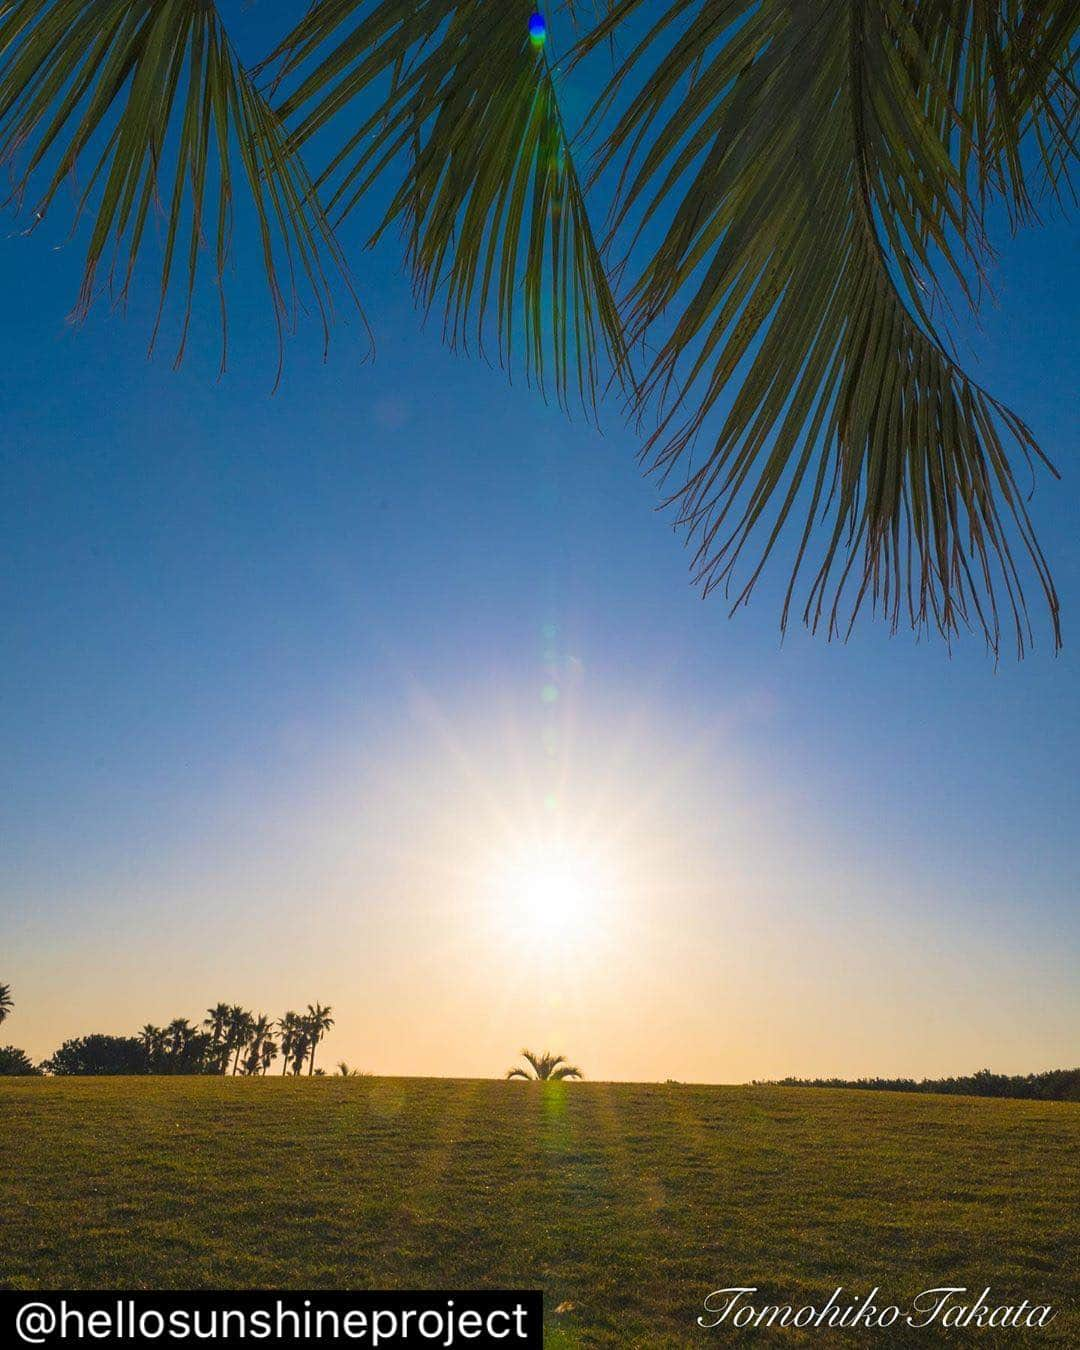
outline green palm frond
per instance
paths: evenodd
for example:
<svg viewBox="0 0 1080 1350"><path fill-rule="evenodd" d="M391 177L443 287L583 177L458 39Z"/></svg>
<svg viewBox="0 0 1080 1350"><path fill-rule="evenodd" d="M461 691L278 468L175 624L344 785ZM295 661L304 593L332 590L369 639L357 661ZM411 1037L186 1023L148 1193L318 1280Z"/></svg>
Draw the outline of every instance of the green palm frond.
<svg viewBox="0 0 1080 1350"><path fill-rule="evenodd" d="M370 239L400 227L420 307L442 306L447 341L487 352L566 402L574 390L591 410L609 372L627 381L635 411L658 416L643 455L665 480L694 546L694 570L703 587L744 603L780 541L791 537L792 570L780 620L785 627L800 578L804 622L846 634L865 601L918 630L980 629L996 653L1007 624L1021 653L1031 639L1025 586L1042 590L1059 644L1058 598L1028 515L1017 466L1047 463L1025 422L963 371L941 326L948 282L976 305L984 279L986 202L1002 199L1015 225L1036 218L1043 197L1067 198L1078 144L1076 0L685 0L608 0L565 68L529 38L530 0L318 0L268 60L283 96L275 111L236 57L212 0L16 0L0 5L0 153L38 224L70 179L77 218L91 217L78 317L103 289L122 303L160 216L158 330L169 294L183 297L182 356L204 251L223 299L235 211L255 225L280 341L310 298L328 334L336 280L350 282L331 225L390 184ZM632 29L636 34L595 106L593 129L605 129L596 170L615 186L605 270L559 104L559 74ZM299 155L326 145L330 160L313 183ZM628 352L640 348L650 363L640 384L630 376ZM620 312L608 275L633 276Z"/></svg>
<svg viewBox="0 0 1080 1350"><path fill-rule="evenodd" d="M660 410L647 453L662 475L683 474L671 497L695 545L695 572L706 591L718 587L744 603L790 518L801 518L782 626L801 572L812 569L803 618L845 634L868 595L896 628L902 620L950 636L962 626L980 629L996 653L1005 610L1021 653L1031 638L1018 555L1026 555L1049 608L1055 644L1060 642L1057 597L1015 476L1015 460L1045 461L1026 424L961 370L937 329L943 267L975 303L983 256L982 213L987 191L1008 190L1019 207L1026 199L1016 145L1056 119L1039 85L1026 95L1024 52L1066 77L1064 25L1047 21L1025 36L971 43L981 17L1000 6L821 0L673 0L616 70L594 113L599 119L624 103L601 148L598 171L619 170L612 229L650 242L625 307L629 340L654 346L639 394ZM574 59L583 58L640 7L640 0L623 0L581 43ZM1003 49L1011 62L999 79L1011 91L1008 112L993 97L989 68ZM718 430L702 462L686 464L714 414ZM736 583L736 567L752 539L758 541L754 566ZM1042 159L1049 175L1062 155L1062 134Z"/></svg>
<svg viewBox="0 0 1080 1350"><path fill-rule="evenodd" d="M586 407L593 408L606 365L621 375L627 363L619 319L590 223L559 105L547 49L531 44L527 25L533 6L525 0L408 0L325 0L315 5L275 55L281 80L307 71L277 111L295 127L295 144L304 144L331 121L345 140L317 181L334 220L349 213L384 173L401 175L372 243L395 223L403 229L417 300L425 312L444 296L444 334L450 345L486 352L493 327L499 362L511 369L517 340L522 342L525 374L543 390L549 378L561 403L575 385Z"/></svg>
<svg viewBox="0 0 1080 1350"><path fill-rule="evenodd" d="M201 252L208 241L221 299L224 361L224 275L231 248L234 202L244 191L253 210L280 343L298 311L302 281L321 316L325 336L332 318L331 276L347 274L298 154L288 146L281 124L240 64L210 0L18 0L0 13L0 159L15 166L15 198L25 197L38 171L46 181L33 202L34 224L45 216L65 180L73 180L84 159L90 165L85 184L76 187L76 217L94 212L76 315L86 314L107 270L108 288L119 302L126 298L153 208L164 206L158 322L176 272L186 305L177 359L183 354Z"/></svg>
<svg viewBox="0 0 1080 1350"><path fill-rule="evenodd" d="M1070 161L1077 155L1077 88L1072 69L1078 15L1075 3L1020 3L1016 0L922 0L911 18L934 75L934 88L927 88L926 112L934 121L937 134L945 144L954 128L954 107L971 136L961 148L962 168L975 171L981 204L989 192L1002 197L1017 224L1034 217L1037 198L1047 191L1059 196L1062 184L1069 186ZM1024 147L1029 139L1037 148L1035 163L1039 184L1033 195Z"/></svg>

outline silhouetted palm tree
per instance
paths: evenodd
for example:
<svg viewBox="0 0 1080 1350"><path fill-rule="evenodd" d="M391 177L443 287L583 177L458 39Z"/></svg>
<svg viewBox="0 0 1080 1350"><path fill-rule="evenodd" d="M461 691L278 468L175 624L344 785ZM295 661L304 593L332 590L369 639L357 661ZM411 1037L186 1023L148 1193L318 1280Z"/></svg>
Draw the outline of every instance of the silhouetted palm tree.
<svg viewBox="0 0 1080 1350"><path fill-rule="evenodd" d="M521 1054L531 1067L532 1073L521 1067L514 1067L506 1073L507 1079L521 1078L529 1080L548 1081L579 1079L584 1077L581 1071L568 1063L564 1055L554 1055L545 1050L541 1055L526 1049L522 1049Z"/></svg>
<svg viewBox="0 0 1080 1350"><path fill-rule="evenodd" d="M271 1064L278 1054L278 1048L277 1044L273 1038L268 1035L263 1038L261 1046L261 1073L265 1076Z"/></svg>
<svg viewBox="0 0 1080 1350"><path fill-rule="evenodd" d="M261 1014L256 1018L252 1020L248 1043L248 1049L244 1061L244 1071L249 1075L257 1075L263 1071L263 1045L270 1032L271 1021L265 1014Z"/></svg>
<svg viewBox="0 0 1080 1350"><path fill-rule="evenodd" d="M170 1022L166 1030L168 1055L171 1066L175 1070L184 1056L193 1032L193 1028L187 1018L177 1018Z"/></svg>
<svg viewBox="0 0 1080 1350"><path fill-rule="evenodd" d="M230 1007L224 1003L220 1002L212 1008L207 1009L207 1016L203 1024L210 1032L212 1046L218 1060L220 1073L225 1075L229 1055L226 1039L230 1015Z"/></svg>
<svg viewBox="0 0 1080 1350"><path fill-rule="evenodd" d="M147 1055L148 1065L151 1072L159 1072L161 1064L165 1056L168 1035L165 1028L146 1023L140 1031L140 1039Z"/></svg>
<svg viewBox="0 0 1080 1350"><path fill-rule="evenodd" d="M11 1011L14 1005L9 984L0 984L0 1024L4 1021Z"/></svg>
<svg viewBox="0 0 1080 1350"><path fill-rule="evenodd" d="M293 1064L298 1042L301 1036L301 1019L295 1011L289 1011L278 1021L279 1039L279 1045L283 1061L282 1073L283 1077Z"/></svg>
<svg viewBox="0 0 1080 1350"><path fill-rule="evenodd" d="M356 1068L351 1068L344 1060L337 1063L335 1076L346 1077L360 1077L364 1076L361 1070Z"/></svg>
<svg viewBox="0 0 1080 1350"><path fill-rule="evenodd" d="M307 1014L304 1019L305 1027L309 1041L309 1052L310 1056L308 1070L310 1076L314 1071L315 1054L319 1042L327 1030L334 1025L334 1019L330 1016L332 1009L316 1003L315 1005L308 1005Z"/></svg>
<svg viewBox="0 0 1080 1350"><path fill-rule="evenodd" d="M227 1043L233 1054L232 1073L236 1075L241 1052L249 1041L254 1024L252 1014L238 1005L234 1005L229 1008L227 1031Z"/></svg>

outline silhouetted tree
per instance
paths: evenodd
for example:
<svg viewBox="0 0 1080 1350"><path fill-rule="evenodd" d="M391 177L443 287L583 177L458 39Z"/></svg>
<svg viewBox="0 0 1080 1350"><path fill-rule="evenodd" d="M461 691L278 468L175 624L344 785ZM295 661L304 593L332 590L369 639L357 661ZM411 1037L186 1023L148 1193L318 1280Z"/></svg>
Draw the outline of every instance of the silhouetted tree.
<svg viewBox="0 0 1080 1350"><path fill-rule="evenodd" d="M289 1011L276 1024L267 1014L254 1015L240 1006L220 1003L209 1009L200 1029L184 1017L174 1018L165 1028L147 1022L137 1037L93 1036L68 1040L41 1068L61 1075L118 1073L187 1075L228 1073L264 1076L281 1053L283 1073L314 1073L314 1049L332 1023L331 1009L317 1003L309 1006L305 1016ZM275 1026L280 1032L280 1040L274 1036Z"/></svg>
<svg viewBox="0 0 1080 1350"><path fill-rule="evenodd" d="M265 1076L271 1064L278 1054L278 1046L274 1039L269 1036L265 1036L262 1042L261 1061L262 1061L261 1072Z"/></svg>
<svg viewBox="0 0 1080 1350"><path fill-rule="evenodd" d="M916 1080L908 1078L814 1079L787 1078L775 1081L755 1082L754 1086L841 1088L866 1090L1047 1100L1080 1101L1080 1069L1048 1071L1038 1074L1006 1076L983 1069L970 1076Z"/></svg>
<svg viewBox="0 0 1080 1350"><path fill-rule="evenodd" d="M302 1017L295 1033L292 1057L292 1071L294 1075L300 1075L307 1060L308 1048L310 1044L310 1035L305 1021Z"/></svg>
<svg viewBox="0 0 1080 1350"><path fill-rule="evenodd" d="M34 1065L24 1051L12 1046L0 1047L0 1076L41 1076L42 1070Z"/></svg>
<svg viewBox="0 0 1080 1350"><path fill-rule="evenodd" d="M9 984L0 983L0 1024L5 1020L13 1008L14 1004Z"/></svg>
<svg viewBox="0 0 1080 1350"><path fill-rule="evenodd" d="M179 1073L187 1057L188 1048L194 1030L187 1018L175 1018L166 1029L166 1044L168 1059L168 1073Z"/></svg>
<svg viewBox="0 0 1080 1350"><path fill-rule="evenodd" d="M293 1011L289 1011L279 1020L278 1025L280 1036L280 1048L283 1059L282 1076L286 1074L293 1065L296 1054L298 1043L302 1035L301 1020L298 1014Z"/></svg>
<svg viewBox="0 0 1080 1350"><path fill-rule="evenodd" d="M41 1067L47 1072L59 1076L126 1075L141 1075L151 1072L150 1061L145 1046L139 1038L97 1034L66 1041Z"/></svg>
<svg viewBox="0 0 1080 1350"><path fill-rule="evenodd" d="M334 1025L334 1019L330 1016L332 1009L316 1003L308 1006L304 1022L309 1044L309 1057L308 1071L310 1076L314 1071L315 1056L318 1044L327 1030Z"/></svg>
<svg viewBox="0 0 1080 1350"><path fill-rule="evenodd" d="M247 1044L251 1036L254 1025L252 1014L238 1005L233 1005L229 1010L227 1033L228 1044L233 1053L232 1073L236 1075L241 1052Z"/></svg>
<svg viewBox="0 0 1080 1350"><path fill-rule="evenodd" d="M580 1079L584 1077L581 1071L567 1062L565 1056L552 1054L546 1050L540 1055L527 1049L522 1049L521 1055L531 1067L532 1073L521 1067L514 1067L506 1073L507 1079L519 1078L546 1081Z"/></svg>
<svg viewBox="0 0 1080 1350"><path fill-rule="evenodd" d="M163 1072L163 1065L166 1058L166 1048L168 1037L166 1029L149 1023L144 1025L140 1034L140 1039L146 1052L149 1066L149 1071L158 1073Z"/></svg>
<svg viewBox="0 0 1080 1350"><path fill-rule="evenodd" d="M212 1047L219 1065L218 1072L223 1075L226 1073L229 1055L226 1040L226 1036L229 1023L230 1009L226 1003L219 1003L212 1008L208 1008L203 1024L210 1034Z"/></svg>
<svg viewBox="0 0 1080 1350"><path fill-rule="evenodd" d="M252 1020L250 1036L247 1046L247 1052L243 1061L245 1073L250 1076L257 1075L263 1071L263 1045L271 1030L271 1021L265 1014L261 1014L256 1018Z"/></svg>

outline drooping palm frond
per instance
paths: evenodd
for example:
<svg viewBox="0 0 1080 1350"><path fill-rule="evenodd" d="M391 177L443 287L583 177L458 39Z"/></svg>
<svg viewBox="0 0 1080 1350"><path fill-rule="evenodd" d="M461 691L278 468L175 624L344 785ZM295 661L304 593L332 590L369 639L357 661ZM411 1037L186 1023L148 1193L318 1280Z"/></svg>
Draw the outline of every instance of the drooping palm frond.
<svg viewBox="0 0 1080 1350"><path fill-rule="evenodd" d="M803 619L845 634L868 594L896 627L902 619L950 635L962 626L979 627L996 653L1006 609L1021 653L1031 637L1017 550L1027 555L1049 608L1055 644L1060 642L1057 597L1015 477L1014 460L1043 458L1025 422L964 374L937 330L942 265L974 302L983 253L982 208L987 191L1008 186L1017 203L1025 199L1015 145L1023 130L1055 120L1040 93L1025 100L1023 58L1049 61L1062 81L1066 38L1057 22L1003 44L1013 64L1000 75L1016 125L1004 129L1000 104L971 93L972 84L986 84L998 44L970 45L979 16L1000 6L942 3L924 7L866 0L673 0L618 66L596 109L607 115L647 56L653 62L604 139L598 168L620 170L613 232L634 228L651 246L626 305L629 340L656 344L639 392L661 409L648 449L662 474L685 473L671 496L696 546L695 570L706 591L718 586L744 603L790 517L803 519L782 618L785 625L797 578L817 550ZM638 10L641 0L622 0L579 46L579 61ZM719 426L704 462L685 464L714 412ZM760 540L756 563L737 586L734 571L751 539Z"/></svg>
<svg viewBox="0 0 1080 1350"><path fill-rule="evenodd" d="M559 1081L573 1079L580 1079L584 1076L579 1069L574 1066L567 1064L563 1064L553 1070L548 1076L548 1081Z"/></svg>
<svg viewBox="0 0 1080 1350"><path fill-rule="evenodd" d="M525 373L544 389L549 376L560 403L575 385L586 407L594 407L606 363L621 376L627 359L617 312L592 231L559 105L545 44L530 40L528 0L325 0L316 4L276 53L280 79L289 79L318 58L277 111L295 126L294 144L303 144L331 121L346 137L318 181L333 219L349 213L384 173L402 175L371 243L395 223L403 228L417 300L425 312L444 297L444 334L450 344L485 352L494 331L499 362L511 369L520 334Z"/></svg>
<svg viewBox="0 0 1080 1350"><path fill-rule="evenodd" d="M989 193L1002 197L1016 225L1034 217L1037 198L1047 191L1059 196L1062 185L1069 186L1070 163L1077 154L1078 93L1072 70L1078 17L1076 3L1024 3L1020 0L921 0L911 17L933 74L933 81L922 80L917 65L910 71L925 93L925 110L942 142L948 144L958 122L971 133L958 144L963 171L973 170L981 206ZM1035 145L1034 165L1039 183L1033 193L1029 157L1024 153L1026 140Z"/></svg>
<svg viewBox="0 0 1080 1350"><path fill-rule="evenodd" d="M318 194L340 218L386 176L392 197L372 237L401 226L420 305L442 303L452 345L496 345L499 361L592 406L607 367L623 374L632 344L652 353L633 406L660 410L646 456L666 476L695 547L695 569L706 591L719 586L744 602L782 536L794 529L792 577L780 620L786 625L797 579L810 573L804 620L844 633L867 598L917 629L979 627L996 652L1007 615L1021 652L1030 638L1024 582L1033 570L1059 642L1057 597L1027 513L1015 461L1043 459L1028 426L965 373L939 329L946 275L975 303L983 274L985 201L1000 196L1016 224L1035 217L1041 196L1070 193L1080 110L1074 68L1079 7L1074 0L698 0L606 0L577 57L645 22L596 107L619 113L605 135L599 165L620 171L611 249L629 232L648 252L620 318L591 228L546 45L529 40L530 0L318 0L270 59L286 93L276 114L235 56L212 0L0 0L0 157L14 166L16 199L44 180L32 204L36 223L84 162L90 174L75 191L76 215L93 214L78 314L106 287L122 301L160 206L160 309L171 290L185 296L182 353L204 244L221 290L239 196L249 198L280 337L309 293L328 326L332 274L345 268ZM323 130L343 135L315 189L298 154ZM713 445L704 463L690 464L691 450L709 434ZM748 552L756 558L743 581L735 569Z"/></svg>
<svg viewBox="0 0 1080 1350"><path fill-rule="evenodd" d="M300 304L299 284L302 280L321 316L325 335L332 316L331 275L348 275L297 152L288 146L282 126L236 57L211 0L17 0L0 12L0 158L15 168L14 197L25 197L38 170L46 177L41 193L32 199L34 224L46 215L63 183L88 159L90 170L84 185L76 187L76 216L93 211L83 282L74 313L84 316L100 287L105 263L108 287L118 301L126 298L153 208L164 206L158 323L176 271L186 304L177 360L183 352L201 252L209 234L222 311L224 364L224 272L230 255L234 202L244 190L254 214L280 343Z"/></svg>

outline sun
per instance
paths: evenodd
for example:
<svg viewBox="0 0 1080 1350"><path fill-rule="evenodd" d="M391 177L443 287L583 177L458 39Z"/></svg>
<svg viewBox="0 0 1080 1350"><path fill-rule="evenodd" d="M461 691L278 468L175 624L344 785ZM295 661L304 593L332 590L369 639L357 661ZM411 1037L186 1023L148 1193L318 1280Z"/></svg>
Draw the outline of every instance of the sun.
<svg viewBox="0 0 1080 1350"><path fill-rule="evenodd" d="M600 852L565 839L540 839L509 850L496 861L490 885L490 900L517 936L565 940L574 936L586 938L601 924L611 898L613 883L612 870Z"/></svg>

